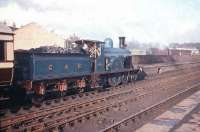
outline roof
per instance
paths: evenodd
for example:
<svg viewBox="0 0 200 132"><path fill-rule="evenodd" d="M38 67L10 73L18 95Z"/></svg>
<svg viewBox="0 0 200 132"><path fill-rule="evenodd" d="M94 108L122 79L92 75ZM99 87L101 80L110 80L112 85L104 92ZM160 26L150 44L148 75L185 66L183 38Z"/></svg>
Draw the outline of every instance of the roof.
<svg viewBox="0 0 200 132"><path fill-rule="evenodd" d="M25 28L31 26L39 26L37 27L41 28L41 26L34 22L30 22L32 23L29 23L20 27L21 28L17 28L17 30L19 30L23 28Z"/></svg>
<svg viewBox="0 0 200 132"><path fill-rule="evenodd" d="M96 40L82 39L83 40L78 40L74 42L78 44L83 44L84 43L89 44L100 43L104 43L104 42Z"/></svg>
<svg viewBox="0 0 200 132"><path fill-rule="evenodd" d="M187 50L189 51L194 50L192 51L197 50L199 49L196 48L168 48L171 50Z"/></svg>
<svg viewBox="0 0 200 132"><path fill-rule="evenodd" d="M7 26L1 23L0 24L0 33L13 34L13 31L11 30L12 29Z"/></svg>

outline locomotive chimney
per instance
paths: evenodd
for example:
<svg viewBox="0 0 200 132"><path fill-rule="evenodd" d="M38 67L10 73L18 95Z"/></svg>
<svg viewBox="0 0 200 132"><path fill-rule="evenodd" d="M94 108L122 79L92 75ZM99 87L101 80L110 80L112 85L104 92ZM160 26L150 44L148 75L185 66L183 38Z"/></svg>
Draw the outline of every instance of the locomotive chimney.
<svg viewBox="0 0 200 132"><path fill-rule="evenodd" d="M125 42L125 37L119 37L119 48L125 48L126 47Z"/></svg>

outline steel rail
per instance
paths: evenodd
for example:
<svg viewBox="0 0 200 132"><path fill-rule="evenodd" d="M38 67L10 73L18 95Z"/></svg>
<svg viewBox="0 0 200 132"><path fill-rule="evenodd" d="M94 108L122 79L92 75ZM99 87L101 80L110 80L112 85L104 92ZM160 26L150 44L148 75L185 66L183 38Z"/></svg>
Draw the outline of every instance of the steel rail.
<svg viewBox="0 0 200 132"><path fill-rule="evenodd" d="M35 114L36 117L41 117L37 115L37 113L34 114L34 113L32 113L30 115L31 118L33 118ZM10 124L13 124L12 120L9 121L7 122L3 122L6 123L8 126L10 122ZM29 116L24 116L23 114L22 117L24 117L25 120L30 120L28 119ZM51 108L55 110L54 112L56 112L57 109L55 107ZM19 122L19 118L15 117L16 120L17 120L17 122ZM44 111L48 111L48 109ZM113 96L116 96L116 95L113 95ZM22 121L24 121L23 119ZM100 101L101 102L101 100ZM41 113L39 112L39 113ZM97 100L98 100L98 99ZM80 104L81 104L81 103ZM56 110L55 109L56 109ZM5 121L5 120L4 121ZM8 123L8 124L7 123Z"/></svg>
<svg viewBox="0 0 200 132"><path fill-rule="evenodd" d="M51 120L46 122L47 123L40 123L43 125L41 126L45 126L45 128L43 127L40 129L35 131L47 130L46 129L54 128L52 127L58 126L69 123L70 124L74 124L72 123L76 121L77 120L81 120L85 117L90 117L88 116L93 115L101 111L108 111L109 108L114 106L119 103L120 104L121 102L121 104L128 101L129 100L134 100L141 97L141 96L145 96L145 95L153 93L151 92L153 91L134 97L129 98L131 99L126 99L122 101L118 102L113 105L114 104L110 104L105 106L101 106L94 108L94 111L88 111L80 113L75 115L74 117L70 115L71 116L58 117L56 120L55 118ZM30 126L29 127L29 128L33 128L33 125L32 125ZM174 86L174 87L178 85L177 84L175 85ZM187 79L190 80L191 82L191 79ZM157 90L156 88L155 90ZM27 126L26 128L28 128Z"/></svg>
<svg viewBox="0 0 200 132"><path fill-rule="evenodd" d="M103 132L110 132L117 131L123 123L124 124L125 124L130 121L130 120L135 122L135 119L140 116L140 117L146 113L148 112L149 113L148 111L152 111L151 112L155 109L160 107L159 106L163 105L167 105L165 104L179 97L184 95L185 94L189 94L187 93L191 91L189 90L194 90L195 88L199 89L200 83L196 83L198 84L195 84L188 88L183 91L180 92L176 94L171 97L168 98L153 105L152 106L138 112L137 113L130 116L110 126L100 131Z"/></svg>

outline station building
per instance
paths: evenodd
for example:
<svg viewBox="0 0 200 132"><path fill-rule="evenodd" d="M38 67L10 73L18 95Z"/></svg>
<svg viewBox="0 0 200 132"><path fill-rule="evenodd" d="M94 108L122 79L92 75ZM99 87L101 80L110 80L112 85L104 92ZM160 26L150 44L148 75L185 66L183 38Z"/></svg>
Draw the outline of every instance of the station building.
<svg viewBox="0 0 200 132"><path fill-rule="evenodd" d="M54 45L62 47L64 47L65 43L65 39L58 35L52 32L50 32L45 29L41 26L36 23L30 23L14 30L14 42L15 44L14 49L16 50L20 49L27 50L33 48L37 48L41 46L50 46Z"/></svg>
<svg viewBox="0 0 200 132"><path fill-rule="evenodd" d="M172 55L176 55L180 56L189 55L189 56L194 55L199 55L199 53L200 53L198 49L194 48L170 48L169 50L169 54Z"/></svg>
<svg viewBox="0 0 200 132"><path fill-rule="evenodd" d="M3 85L7 85L11 84L13 76L14 57L13 46L14 48L14 39L13 41L14 36L13 32L9 27L5 25L0 23L0 86Z"/></svg>

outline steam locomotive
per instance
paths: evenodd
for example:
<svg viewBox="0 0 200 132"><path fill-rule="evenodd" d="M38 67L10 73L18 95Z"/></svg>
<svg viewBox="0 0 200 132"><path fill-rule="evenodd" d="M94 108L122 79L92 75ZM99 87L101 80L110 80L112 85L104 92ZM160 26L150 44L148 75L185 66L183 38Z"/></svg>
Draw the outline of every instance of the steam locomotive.
<svg viewBox="0 0 200 132"><path fill-rule="evenodd" d="M13 65L8 68L11 72L4 72L6 68L0 66L0 84L1 92L3 96L7 95L15 100L29 100L39 103L45 98L49 97L62 96L76 92L82 92L99 88L101 89L105 88L109 86L115 86L133 81L137 79L144 79L145 75L144 71L140 68L134 68L130 51L126 49L125 41L125 37L119 37L119 48L113 48L113 43L111 39L107 38L104 42L100 41L92 40L79 40L75 41L76 46L81 50L77 53L46 53L30 51L16 51L14 54L14 61L10 61ZM13 42L12 36L9 40L1 40L0 47L0 51L5 51L6 44L12 45L12 43L6 43L9 42ZM6 57L8 53L13 53L13 48L11 47L5 52L1 52L2 56ZM4 35L14 36L8 28ZM5 57L1 62L1 65L6 66L7 61Z"/></svg>

